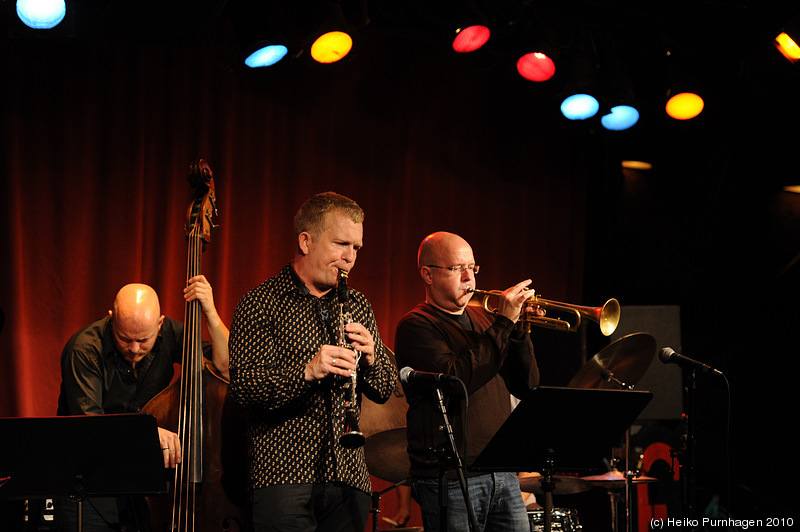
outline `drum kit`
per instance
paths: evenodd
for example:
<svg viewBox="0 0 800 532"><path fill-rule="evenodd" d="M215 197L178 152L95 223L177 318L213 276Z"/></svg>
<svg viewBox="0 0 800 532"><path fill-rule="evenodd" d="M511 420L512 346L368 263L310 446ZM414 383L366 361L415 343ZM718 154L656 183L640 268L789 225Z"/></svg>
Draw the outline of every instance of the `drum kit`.
<svg viewBox="0 0 800 532"><path fill-rule="evenodd" d="M575 388L626 389L632 390L637 382L643 377L656 354L656 342L654 337L645 333L633 333L618 339L601 350L584 365L570 381L567 387ZM613 532L620 532L618 511L621 499L624 503L627 530L631 531L630 490L633 485L656 482L656 478L648 477L631 470L626 457L624 473L616 469L603 473L589 476L553 475L551 495L564 495L582 493L597 487L607 489L610 500ZM393 484L386 492L408 482L409 461L406 449L406 428L395 423L394 427L372 432L366 439L365 448L366 462L371 475ZM552 530L571 532L582 530L576 510L563 508L552 508L548 527ZM520 491L544 496L543 482L544 478L539 472L526 475L519 475ZM544 509L536 507L528 510L532 532L546 531ZM628 456L628 432L625 433L624 454ZM398 403L391 405L391 411L406 407ZM419 527L395 530L418 531ZM401 423L399 416L394 416L392 422ZM405 421L404 409L401 422ZM373 416L379 413L375 408Z"/></svg>

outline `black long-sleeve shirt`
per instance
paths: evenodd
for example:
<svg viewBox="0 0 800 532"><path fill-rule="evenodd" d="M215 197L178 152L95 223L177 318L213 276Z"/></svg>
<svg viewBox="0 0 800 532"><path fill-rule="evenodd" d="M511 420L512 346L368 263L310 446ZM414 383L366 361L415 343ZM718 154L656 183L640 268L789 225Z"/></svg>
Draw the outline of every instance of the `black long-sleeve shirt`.
<svg viewBox="0 0 800 532"><path fill-rule="evenodd" d="M174 363L182 363L183 323L165 317L152 351L137 364L137 371L116 351L110 317L106 316L74 334L65 345L61 357L61 369L62 379L57 414L62 415L135 413L140 411L148 401L169 385L174 376ZM211 359L211 343L203 341L204 357Z"/></svg>
<svg viewBox="0 0 800 532"><path fill-rule="evenodd" d="M405 315L398 324L395 341L395 354L398 367L408 366L413 370L447 374L459 378L465 385L469 396L466 451L463 442L464 406L462 387L455 385L448 387L447 411L460 455L467 464L475 458L511 413L511 394L520 399L539 383L539 372L529 336L515 330L514 323L503 316L491 317L481 309L469 307L459 316L445 313L426 303L421 303ZM439 430L442 418L434 393L427 384L403 384L409 406L407 417L408 452L411 464L411 474L416 477L435 478L439 472L439 460L432 450L447 443L446 434Z"/></svg>
<svg viewBox="0 0 800 532"><path fill-rule="evenodd" d="M249 421L248 435L250 467L250 484L253 489L277 484L341 482L370 494L371 485L366 466L363 447L352 449L341 447L339 439L344 430L345 404L350 395L344 384L350 381L330 376L318 382L305 382L305 367L323 344L337 345L339 312L335 289L322 298L312 296L288 263L279 274L248 292L237 305L230 334L230 392L233 398L247 409ZM375 361L370 367L359 367L357 391L376 403L385 404L395 387L397 371L381 341L371 306L363 294L350 288L349 297L352 320L363 324L372 334L375 344Z"/></svg>

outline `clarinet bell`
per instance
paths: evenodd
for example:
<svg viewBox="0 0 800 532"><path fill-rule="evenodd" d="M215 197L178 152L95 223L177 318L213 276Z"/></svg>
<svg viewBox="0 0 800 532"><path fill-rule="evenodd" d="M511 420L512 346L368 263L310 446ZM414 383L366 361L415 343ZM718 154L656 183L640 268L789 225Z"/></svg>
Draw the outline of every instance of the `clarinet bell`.
<svg viewBox="0 0 800 532"><path fill-rule="evenodd" d="M343 447L352 449L362 447L365 443L365 438L358 426L355 409L348 407L345 413L345 431L340 438L340 443Z"/></svg>

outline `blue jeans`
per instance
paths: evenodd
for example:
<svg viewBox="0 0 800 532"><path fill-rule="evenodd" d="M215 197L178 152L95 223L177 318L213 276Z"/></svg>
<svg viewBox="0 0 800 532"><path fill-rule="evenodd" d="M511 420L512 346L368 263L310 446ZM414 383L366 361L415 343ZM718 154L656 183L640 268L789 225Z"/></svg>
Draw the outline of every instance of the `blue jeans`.
<svg viewBox="0 0 800 532"><path fill-rule="evenodd" d="M531 526L523 500L517 475L513 473L493 473L478 476L467 479L469 495L474 509L479 531L516 532L530 532ZM415 479L412 484L412 497L420 505L425 532L445 532L440 529L440 512L437 479ZM448 482L447 526L450 532L466 532L470 531L469 518L460 483L456 480Z"/></svg>

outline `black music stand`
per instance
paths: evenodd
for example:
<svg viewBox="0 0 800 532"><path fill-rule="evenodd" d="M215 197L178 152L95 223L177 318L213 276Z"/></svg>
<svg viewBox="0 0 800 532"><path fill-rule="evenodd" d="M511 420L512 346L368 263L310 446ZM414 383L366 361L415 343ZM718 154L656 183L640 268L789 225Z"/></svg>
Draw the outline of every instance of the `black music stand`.
<svg viewBox="0 0 800 532"><path fill-rule="evenodd" d="M0 478L8 478L0 487L0 499L72 498L78 502L78 531L82 530L81 512L83 500L93 497L151 496L166 495L167 489L163 453L160 446L155 418L148 414L117 414L111 415L73 416L32 418L0 418Z"/></svg>
<svg viewBox="0 0 800 532"><path fill-rule="evenodd" d="M468 469L486 472L506 471L521 472L543 472L542 488L545 493L545 530L549 532L550 516L552 508L552 492L556 488L551 475L556 467L560 471L597 469L610 450L622 439L626 431L653 397L649 391L574 388L541 386L532 390L518 405Z"/></svg>

